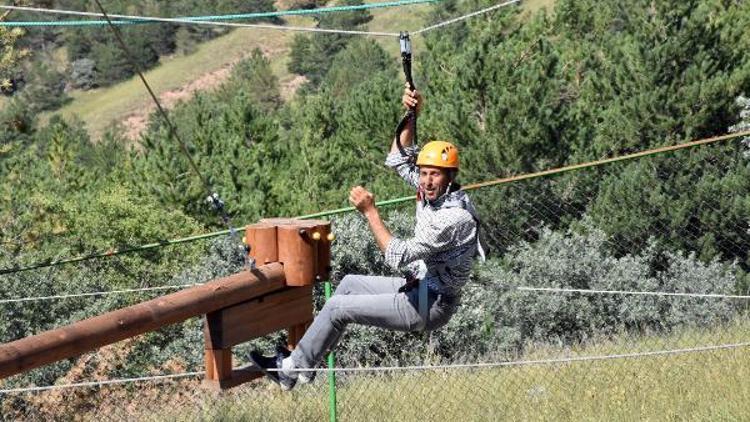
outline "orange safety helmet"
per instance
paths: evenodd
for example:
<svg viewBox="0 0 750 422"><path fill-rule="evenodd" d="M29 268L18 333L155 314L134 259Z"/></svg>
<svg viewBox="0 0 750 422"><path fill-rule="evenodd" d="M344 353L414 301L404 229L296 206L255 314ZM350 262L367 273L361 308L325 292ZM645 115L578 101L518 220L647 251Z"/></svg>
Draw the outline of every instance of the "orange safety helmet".
<svg viewBox="0 0 750 422"><path fill-rule="evenodd" d="M459 162L458 149L451 143L444 141L431 141L422 148L418 155L416 164L419 166L431 166L443 168L455 169L459 169Z"/></svg>

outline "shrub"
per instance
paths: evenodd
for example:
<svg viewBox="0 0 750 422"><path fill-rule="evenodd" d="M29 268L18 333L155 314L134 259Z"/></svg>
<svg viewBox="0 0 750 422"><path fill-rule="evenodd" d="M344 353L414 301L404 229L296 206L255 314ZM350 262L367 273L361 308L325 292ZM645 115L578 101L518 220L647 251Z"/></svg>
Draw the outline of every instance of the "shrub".
<svg viewBox="0 0 750 422"><path fill-rule="evenodd" d="M336 217L332 220L332 226L336 236L336 240L332 245L333 267L332 280L338 283L346 274L362 274L391 276L395 275L385 263L381 252L378 247L365 219L358 214L347 214L342 216ZM384 214L387 226L395 236L402 237L411 235L414 222L413 216L404 211L394 210Z"/></svg>
<svg viewBox="0 0 750 422"><path fill-rule="evenodd" d="M39 63L31 72L29 76L29 81L20 94L23 101L27 102L32 111L36 112L56 109L71 99L64 93L65 83L65 79L63 74L55 69L50 67L43 63Z"/></svg>
<svg viewBox="0 0 750 422"><path fill-rule="evenodd" d="M666 331L681 325L704 326L725 321L733 316L736 309L730 300L710 298L692 298L657 296L531 292L516 290L521 286L603 290L654 291L732 294L735 287L734 266L714 261L704 265L694 255L660 250L655 240L640 254L615 258L608 249L607 239L603 232L589 227L583 233L542 230L539 241L533 244L523 242L512 248L502 261L493 261L482 267L479 273L481 297L492 298L482 304L492 334L489 340L493 348L518 349L527 341L569 344L583 341L594 336L607 335L625 331L631 332Z"/></svg>

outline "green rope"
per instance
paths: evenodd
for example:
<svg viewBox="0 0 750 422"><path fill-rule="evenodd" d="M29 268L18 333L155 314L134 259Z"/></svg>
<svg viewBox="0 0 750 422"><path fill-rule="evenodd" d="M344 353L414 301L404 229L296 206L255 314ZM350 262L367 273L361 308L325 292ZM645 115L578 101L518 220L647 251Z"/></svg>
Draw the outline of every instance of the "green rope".
<svg viewBox="0 0 750 422"><path fill-rule="evenodd" d="M178 18L197 22L208 21L221 21L247 19L253 19L299 15L311 15L373 9L427 3L435 3L443 0L400 0L385 2L346 6L337 6L314 9L303 9L269 12L262 12L239 14L198 16ZM68 21L16 21L0 22L1 27L37 27L56 26L60 27L73 26L98 26L107 25L107 20L72 20ZM150 24L155 23L165 23L161 21L156 21L148 17L137 18L139 19L119 20L113 20L112 23L116 25Z"/></svg>
<svg viewBox="0 0 750 422"><path fill-rule="evenodd" d="M526 180L550 176L571 171L581 170L585 168L596 167L618 162L629 160L700 146L750 135L750 130L698 140L677 145L652 149L618 157L585 163L523 175L471 184L464 187L465 191L478 189ZM49 267L99 258L146 250L230 234L231 230L224 230L183 238L158 242L127 249L115 250L67 259L51 261L46 261L25 267L16 267L0 269L0 275L16 273L40 268ZM355 207L346 207L295 217L299 219L311 219L342 214L354 211ZM376 206L382 207L400 204L415 199L414 195L376 202ZM234 229L243 230L245 226Z"/></svg>
<svg viewBox="0 0 750 422"><path fill-rule="evenodd" d="M351 212L356 209L353 207L345 207L342 208L304 215L296 217L298 219L312 219L331 216ZM409 196L397 198L376 202L376 206L380 207L400 204L410 200L415 200L415 196Z"/></svg>
<svg viewBox="0 0 750 422"><path fill-rule="evenodd" d="M224 230L220 232L209 233L171 240L166 240L130 248L122 249L111 249L107 251L93 254L57 260L48 260L25 267L13 267L0 270L0 275L16 273L36 269L48 267L59 266L65 264L79 262L99 258L107 257L134 252L139 252L157 248L200 240L219 236L229 234L231 230Z"/></svg>

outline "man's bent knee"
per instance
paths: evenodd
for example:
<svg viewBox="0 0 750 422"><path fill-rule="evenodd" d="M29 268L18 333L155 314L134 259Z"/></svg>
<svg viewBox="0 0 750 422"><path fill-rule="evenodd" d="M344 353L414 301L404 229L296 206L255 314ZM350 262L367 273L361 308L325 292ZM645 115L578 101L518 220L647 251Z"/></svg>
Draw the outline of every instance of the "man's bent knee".
<svg viewBox="0 0 750 422"><path fill-rule="evenodd" d="M326 303L324 306L328 308L328 314L332 325L338 329L342 329L349 322L350 316L345 305L347 299L342 296L332 296Z"/></svg>
<svg viewBox="0 0 750 422"><path fill-rule="evenodd" d="M358 282L358 275L348 274L343 277L336 290L336 294L345 295L349 294L353 291L355 287Z"/></svg>

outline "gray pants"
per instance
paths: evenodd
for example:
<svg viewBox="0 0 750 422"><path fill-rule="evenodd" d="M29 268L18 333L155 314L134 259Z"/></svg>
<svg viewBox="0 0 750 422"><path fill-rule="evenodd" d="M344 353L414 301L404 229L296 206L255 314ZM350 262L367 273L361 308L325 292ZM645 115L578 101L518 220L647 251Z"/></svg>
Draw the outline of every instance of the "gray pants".
<svg viewBox="0 0 750 422"><path fill-rule="evenodd" d="M455 312L458 304L456 300L430 291L428 295L428 320L425 324L419 312L417 287L406 293L398 293L398 289L407 282L401 278L354 275L347 275L342 280L335 293L326 303L292 353L291 357L297 368L313 368L321 361L326 353L335 346L344 332L347 324L354 323L401 331L433 330L446 324Z"/></svg>

